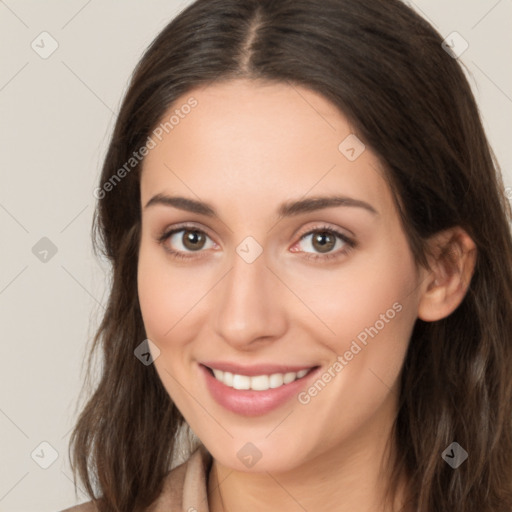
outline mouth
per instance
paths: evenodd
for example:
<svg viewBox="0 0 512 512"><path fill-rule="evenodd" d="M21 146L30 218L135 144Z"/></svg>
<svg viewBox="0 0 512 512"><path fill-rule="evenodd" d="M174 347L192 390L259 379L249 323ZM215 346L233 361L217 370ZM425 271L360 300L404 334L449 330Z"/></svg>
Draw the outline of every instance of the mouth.
<svg viewBox="0 0 512 512"><path fill-rule="evenodd" d="M226 363L203 363L198 365L205 381L206 386L213 399L227 410L243 416L254 416L266 414L288 402L302 390L319 371L320 366L305 366L299 367L271 365L261 365L250 367L243 367Z"/></svg>

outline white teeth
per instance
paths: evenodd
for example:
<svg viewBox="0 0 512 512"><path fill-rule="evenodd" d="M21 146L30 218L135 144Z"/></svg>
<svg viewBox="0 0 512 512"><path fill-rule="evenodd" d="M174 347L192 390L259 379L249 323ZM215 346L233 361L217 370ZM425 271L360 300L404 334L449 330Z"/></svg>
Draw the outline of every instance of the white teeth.
<svg viewBox="0 0 512 512"><path fill-rule="evenodd" d="M250 390L263 391L280 387L303 377L309 372L309 369L304 369L297 372L277 373L269 375L249 376L234 374L215 369L213 369L214 376L219 381L228 386L238 390Z"/></svg>
<svg viewBox="0 0 512 512"><path fill-rule="evenodd" d="M254 390L267 390L269 387L269 377L266 375L260 375L262 376L257 376L251 377L251 389Z"/></svg>
<svg viewBox="0 0 512 512"><path fill-rule="evenodd" d="M284 383L284 378L283 374L271 374L269 380L269 387L272 388L276 388L282 386Z"/></svg>
<svg viewBox="0 0 512 512"><path fill-rule="evenodd" d="M237 374L236 374L234 375L233 376L233 388L235 389L242 390L246 390L251 388L251 377Z"/></svg>
<svg viewBox="0 0 512 512"><path fill-rule="evenodd" d="M297 373L293 372L289 372L285 374L283 380L285 385L286 384L294 381L298 375Z"/></svg>

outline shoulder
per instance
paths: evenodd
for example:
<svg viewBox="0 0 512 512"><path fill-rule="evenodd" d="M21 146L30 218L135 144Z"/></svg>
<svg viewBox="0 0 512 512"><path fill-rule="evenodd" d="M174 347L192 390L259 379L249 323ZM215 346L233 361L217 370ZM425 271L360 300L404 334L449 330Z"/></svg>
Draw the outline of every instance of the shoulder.
<svg viewBox="0 0 512 512"><path fill-rule="evenodd" d="M208 512L207 495L207 476L213 459L202 443L191 455L187 460L167 473L164 478L163 487L160 495L147 510L147 512L167 512L171 510L194 510ZM99 512L93 500L85 503L68 508L59 512Z"/></svg>
<svg viewBox="0 0 512 512"><path fill-rule="evenodd" d="M61 511L62 512L98 512L98 508L94 505L92 501L90 501Z"/></svg>

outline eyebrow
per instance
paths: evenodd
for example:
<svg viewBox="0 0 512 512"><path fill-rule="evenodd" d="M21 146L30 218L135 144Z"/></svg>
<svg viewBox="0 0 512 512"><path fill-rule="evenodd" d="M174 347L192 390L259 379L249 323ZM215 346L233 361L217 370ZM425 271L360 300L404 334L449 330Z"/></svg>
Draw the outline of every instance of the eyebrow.
<svg viewBox="0 0 512 512"><path fill-rule="evenodd" d="M379 215L378 211L371 205L364 201L345 196L335 195L329 196L318 196L305 199L288 201L281 204L278 210L278 218L280 219L331 207L355 207L364 209L375 215ZM200 214L209 217L219 217L214 207L207 203L179 196L171 196L160 193L152 197L146 204L144 209L156 205L163 205L173 207L190 212Z"/></svg>

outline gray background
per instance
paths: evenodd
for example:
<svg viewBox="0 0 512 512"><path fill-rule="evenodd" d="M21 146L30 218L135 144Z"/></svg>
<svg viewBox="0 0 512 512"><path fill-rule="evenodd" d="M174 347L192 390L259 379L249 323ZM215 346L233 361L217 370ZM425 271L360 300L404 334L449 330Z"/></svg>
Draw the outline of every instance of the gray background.
<svg viewBox="0 0 512 512"><path fill-rule="evenodd" d="M0 139L2 148L0 202L0 305L2 332L0 407L0 511L56 511L87 499L81 492L75 497L67 455L70 430L76 418L79 393L84 375L83 357L106 302L106 264L93 258L89 232L95 200L93 196L109 136L130 74L145 48L174 15L191 1L118 1L108 0L28 1L0 0ZM416 0L410 3L446 37L456 30L470 45L460 58L469 69L469 77L483 116L485 127L504 174L505 183L512 199L511 143L512 123L512 71L509 64L512 53L512 0ZM58 49L45 60L30 46L34 40L39 52L50 49L48 36L38 37L45 30L58 42ZM41 238L47 237L57 249L56 254L42 252L49 244ZM52 450L41 442L49 443L58 456L46 470L39 466L51 463Z"/></svg>

